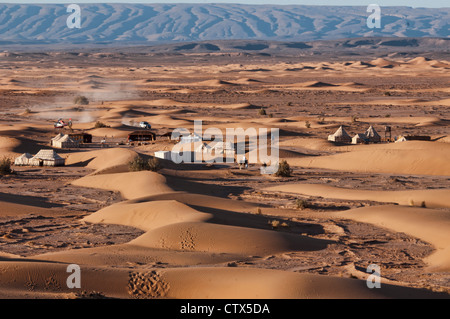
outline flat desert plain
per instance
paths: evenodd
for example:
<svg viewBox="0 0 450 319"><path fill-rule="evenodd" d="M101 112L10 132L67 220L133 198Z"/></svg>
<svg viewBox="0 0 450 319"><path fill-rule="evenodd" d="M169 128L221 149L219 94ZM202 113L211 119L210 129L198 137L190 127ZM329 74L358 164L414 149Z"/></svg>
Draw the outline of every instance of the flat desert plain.
<svg viewBox="0 0 450 319"><path fill-rule="evenodd" d="M449 298L450 282L450 61L414 56L399 58L374 57L361 61L351 56L331 60L235 53L155 54L72 52L3 53L0 62L0 157L14 160L25 152L34 155L41 149L51 149L50 140L58 134L71 133L70 128L53 128L57 119L72 120L72 131L92 134L93 142L79 147L53 148L65 161L65 166L11 166L12 173L0 175L0 298ZM279 129L279 157L291 166L290 177L261 174L261 161L240 169L237 163L179 163L159 158L160 170L131 171L129 163L138 157L151 160L157 151L170 151L176 143L166 136L179 127L193 131L195 120L203 120L203 128ZM342 126L351 137L372 127L385 139L385 126L391 126L391 136L426 136L430 139L360 144L334 143L326 139ZM157 140L127 143L128 133L138 130L141 120L150 123ZM366 269L373 263L380 268L381 288L369 288L366 280L373 274ZM67 286L70 264L79 265L81 288ZM76 96L86 96L90 104L75 104Z"/></svg>

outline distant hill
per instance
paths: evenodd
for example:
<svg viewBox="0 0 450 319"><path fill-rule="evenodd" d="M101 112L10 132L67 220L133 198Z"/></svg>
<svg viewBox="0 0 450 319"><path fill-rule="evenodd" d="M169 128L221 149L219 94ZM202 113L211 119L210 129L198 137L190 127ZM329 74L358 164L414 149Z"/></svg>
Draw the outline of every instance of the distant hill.
<svg viewBox="0 0 450 319"><path fill-rule="evenodd" d="M382 29L369 29L366 25L367 14L365 6L311 6L289 5L283 6L269 5L213 4L80 4L82 11L81 29L69 29L65 23L70 14L66 12L67 5L57 4L0 4L0 46L9 44L58 43L141 43L190 42L203 41L202 43L184 44L192 47L180 47L179 50L192 50L199 44L202 50L217 51L221 49L214 44L203 42L213 40L259 40L282 41L288 43L287 48L300 49L309 47L301 41L332 40L350 38L379 37L407 37L420 38L424 37L449 38L450 8L382 7ZM417 40L410 41L391 39L384 46L414 46ZM261 51L266 49L263 43L249 43L238 49ZM361 38L358 42L347 42L348 46L372 45Z"/></svg>

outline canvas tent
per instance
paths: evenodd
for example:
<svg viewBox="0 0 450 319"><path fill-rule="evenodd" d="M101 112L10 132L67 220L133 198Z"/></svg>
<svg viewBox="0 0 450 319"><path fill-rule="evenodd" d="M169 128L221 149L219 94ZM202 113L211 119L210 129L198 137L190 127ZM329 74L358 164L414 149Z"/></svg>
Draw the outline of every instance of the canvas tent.
<svg viewBox="0 0 450 319"><path fill-rule="evenodd" d="M64 136L64 134L60 133L59 132L56 136L51 139L51 144L53 147L53 142L58 140Z"/></svg>
<svg viewBox="0 0 450 319"><path fill-rule="evenodd" d="M355 135L352 139L352 144L356 144L365 143L368 141L366 135L359 133Z"/></svg>
<svg viewBox="0 0 450 319"><path fill-rule="evenodd" d="M59 156L54 150L48 149L42 149L34 156L29 160L29 165L38 166L63 166L65 163L65 159Z"/></svg>
<svg viewBox="0 0 450 319"><path fill-rule="evenodd" d="M395 141L395 143L402 142L408 141L407 140L405 136L399 136Z"/></svg>
<svg viewBox="0 0 450 319"><path fill-rule="evenodd" d="M376 143L381 142L381 137L376 131L373 127L374 126L370 126L367 130L365 134L365 135L369 142L371 142Z"/></svg>
<svg viewBox="0 0 450 319"><path fill-rule="evenodd" d="M79 145L78 141L74 141L69 135L65 135L59 134L57 136L52 139L52 146L58 148L70 148L79 147Z"/></svg>
<svg viewBox="0 0 450 319"><path fill-rule="evenodd" d="M328 140L333 142L350 143L352 142L352 138L348 134L343 127L344 126L340 126L338 130L333 134L328 136Z"/></svg>
<svg viewBox="0 0 450 319"><path fill-rule="evenodd" d="M25 165L29 165L29 162L32 157L32 155L28 153L25 153L15 159L14 165L21 166Z"/></svg>

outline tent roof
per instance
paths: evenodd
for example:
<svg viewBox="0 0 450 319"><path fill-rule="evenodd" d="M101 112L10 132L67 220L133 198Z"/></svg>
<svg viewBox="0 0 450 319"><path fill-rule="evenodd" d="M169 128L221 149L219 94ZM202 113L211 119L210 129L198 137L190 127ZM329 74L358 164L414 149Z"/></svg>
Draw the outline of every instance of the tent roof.
<svg viewBox="0 0 450 319"><path fill-rule="evenodd" d="M366 136L371 137L379 137L379 135L373 127L374 126L370 126L367 130L365 134Z"/></svg>
<svg viewBox="0 0 450 319"><path fill-rule="evenodd" d="M338 130L332 135L336 136L347 137L351 138L350 137L343 127L344 126L340 126Z"/></svg>
<svg viewBox="0 0 450 319"><path fill-rule="evenodd" d="M52 141L56 141L60 139L64 136L62 133L58 133L55 137L52 138Z"/></svg>
<svg viewBox="0 0 450 319"><path fill-rule="evenodd" d="M25 153L23 154L19 157L25 157L30 158L34 157L29 153Z"/></svg>
<svg viewBox="0 0 450 319"><path fill-rule="evenodd" d="M75 143L75 141L71 139L69 135L65 135L63 136L57 141L62 142L70 142Z"/></svg>
<svg viewBox="0 0 450 319"><path fill-rule="evenodd" d="M24 158L28 158L28 159L33 157L32 155L28 153L25 153L16 158L17 159Z"/></svg>
<svg viewBox="0 0 450 319"><path fill-rule="evenodd" d="M54 150L50 149L41 149L33 158L45 160L57 160L64 159L58 155Z"/></svg>

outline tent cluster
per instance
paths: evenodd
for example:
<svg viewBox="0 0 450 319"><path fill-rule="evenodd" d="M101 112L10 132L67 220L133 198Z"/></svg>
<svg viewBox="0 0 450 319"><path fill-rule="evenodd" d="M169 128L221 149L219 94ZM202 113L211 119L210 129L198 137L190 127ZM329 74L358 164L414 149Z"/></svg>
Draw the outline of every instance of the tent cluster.
<svg viewBox="0 0 450 319"><path fill-rule="evenodd" d="M373 127L374 126L370 126L364 134L360 133L357 134L352 138L341 125L338 130L333 134L328 136L328 140L333 142L358 144L359 143L377 143L381 142L381 137Z"/></svg>
<svg viewBox="0 0 450 319"><path fill-rule="evenodd" d="M234 158L235 153L235 149L234 144L230 142L218 141L214 141L208 144L204 142L194 142L189 145L184 146L183 150L175 151L161 151L155 152L155 157L163 159L175 161L175 159L181 156L186 156L183 158L188 158L192 161L208 161L218 157L227 158ZM185 154L189 152L189 155Z"/></svg>
<svg viewBox="0 0 450 319"><path fill-rule="evenodd" d="M16 158L14 164L18 166L61 166L65 165L65 159L60 156L53 150L46 150L42 149L37 154L33 156L29 153L25 153L20 156Z"/></svg>

